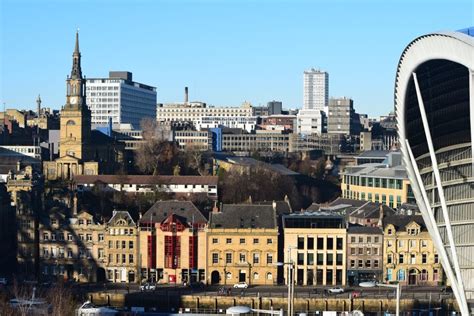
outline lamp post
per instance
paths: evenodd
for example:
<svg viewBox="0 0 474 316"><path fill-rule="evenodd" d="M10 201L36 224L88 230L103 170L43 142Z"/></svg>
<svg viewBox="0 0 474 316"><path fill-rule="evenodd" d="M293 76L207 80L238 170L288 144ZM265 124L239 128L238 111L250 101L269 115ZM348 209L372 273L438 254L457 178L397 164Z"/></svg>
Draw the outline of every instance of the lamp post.
<svg viewBox="0 0 474 316"><path fill-rule="evenodd" d="M358 286L365 287L373 287L377 286L380 287L395 288L396 290L396 316L400 316L400 306L401 292L401 288L400 283L394 284L388 284L372 282L363 282L358 284L360 285Z"/></svg>
<svg viewBox="0 0 474 316"><path fill-rule="evenodd" d="M288 262L277 262L276 265L278 266L282 266L286 265L290 268L288 268L287 281L288 286L287 305L288 305L287 310L287 314L289 315L293 315L293 305L294 285L294 274L295 266L294 262L291 260Z"/></svg>

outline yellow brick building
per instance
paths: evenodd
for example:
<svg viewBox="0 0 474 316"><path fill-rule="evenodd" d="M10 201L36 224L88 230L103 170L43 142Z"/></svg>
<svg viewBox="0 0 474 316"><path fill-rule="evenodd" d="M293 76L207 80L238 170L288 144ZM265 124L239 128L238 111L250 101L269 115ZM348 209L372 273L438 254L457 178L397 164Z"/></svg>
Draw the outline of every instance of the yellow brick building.
<svg viewBox="0 0 474 316"><path fill-rule="evenodd" d="M322 285L326 286L339 285L344 286L346 283L346 244L347 235L344 217L328 212L307 212L303 213L295 213L283 216L284 248L284 262L287 263L285 270L285 275L287 275L288 267L289 262L295 267L294 274L296 284L301 285Z"/></svg>
<svg viewBox="0 0 474 316"><path fill-rule="evenodd" d="M383 257L384 265L384 280L389 282L393 281L397 281L404 285L423 285L436 286L444 282L444 273L432 240L420 215L395 215L384 218L384 239L383 243L384 253Z"/></svg>
<svg viewBox="0 0 474 316"><path fill-rule="evenodd" d="M207 284L232 285L242 281L250 285L272 285L277 283L278 230L275 205L260 205L242 204L240 205L223 205L221 209L214 207L209 219L209 227L207 231Z"/></svg>

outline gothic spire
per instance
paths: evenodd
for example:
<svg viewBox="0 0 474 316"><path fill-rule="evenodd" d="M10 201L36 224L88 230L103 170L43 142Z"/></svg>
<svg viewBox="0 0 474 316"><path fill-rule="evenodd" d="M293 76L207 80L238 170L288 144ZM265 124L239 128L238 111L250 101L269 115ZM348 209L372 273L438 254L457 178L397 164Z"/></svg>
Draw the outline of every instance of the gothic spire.
<svg viewBox="0 0 474 316"><path fill-rule="evenodd" d="M73 53L73 62L71 74L71 79L82 79L82 75L81 66L80 61L81 63L81 55L79 51L79 35L77 30L76 34L75 49Z"/></svg>

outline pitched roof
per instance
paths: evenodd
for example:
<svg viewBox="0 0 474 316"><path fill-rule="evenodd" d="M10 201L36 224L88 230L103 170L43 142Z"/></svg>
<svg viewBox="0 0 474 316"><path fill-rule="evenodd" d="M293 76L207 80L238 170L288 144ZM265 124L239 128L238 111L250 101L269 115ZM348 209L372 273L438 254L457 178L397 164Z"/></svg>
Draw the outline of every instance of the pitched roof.
<svg viewBox="0 0 474 316"><path fill-rule="evenodd" d="M142 217L139 221L139 223L150 223L150 219L152 223L160 223L162 222L171 215L174 214L179 217L182 222L189 223L206 223L207 221L206 217L202 213L192 202L188 201L183 201L172 200L168 201L157 201Z"/></svg>
<svg viewBox="0 0 474 316"><path fill-rule="evenodd" d="M367 202L355 210L354 210L348 215L350 216L360 218L379 218L380 216L380 207L382 207L384 217L393 215L397 212L385 204L381 204L374 202Z"/></svg>
<svg viewBox="0 0 474 316"><path fill-rule="evenodd" d="M349 235L350 234L383 234L382 229L378 227L374 227L357 225L353 225L349 226L347 231Z"/></svg>
<svg viewBox="0 0 474 316"><path fill-rule="evenodd" d="M210 228L271 228L269 229L277 228L276 213L272 205L239 204L224 204L219 212L213 212L210 214L209 225Z"/></svg>
<svg viewBox="0 0 474 316"><path fill-rule="evenodd" d="M340 205L342 204L349 205L355 207L359 207L365 204L367 202L362 200L349 199L338 197L337 199L329 203L332 206Z"/></svg>
<svg viewBox="0 0 474 316"><path fill-rule="evenodd" d="M107 224L110 225L116 225L116 223L120 220L125 220L126 223L130 226L135 226L135 222L134 221L130 215L128 211L113 211L113 214Z"/></svg>
<svg viewBox="0 0 474 316"><path fill-rule="evenodd" d="M254 202L254 204L259 205L275 205L275 207L276 215L279 216L286 214L290 214L292 212L291 205L286 201L283 200L279 201L260 201Z"/></svg>
<svg viewBox="0 0 474 316"><path fill-rule="evenodd" d="M98 181L107 184L171 184L194 185L217 185L218 181L218 176L164 176L142 175L77 175L73 177L76 184L92 184Z"/></svg>
<svg viewBox="0 0 474 316"><path fill-rule="evenodd" d="M421 215L413 215L409 216L405 215L392 215L394 216L389 216L384 218L383 220L383 224L384 228L388 225L390 224L394 225L397 231L405 229L406 226L410 223L414 221L415 222L421 226L422 230L426 230L426 227L423 219Z"/></svg>

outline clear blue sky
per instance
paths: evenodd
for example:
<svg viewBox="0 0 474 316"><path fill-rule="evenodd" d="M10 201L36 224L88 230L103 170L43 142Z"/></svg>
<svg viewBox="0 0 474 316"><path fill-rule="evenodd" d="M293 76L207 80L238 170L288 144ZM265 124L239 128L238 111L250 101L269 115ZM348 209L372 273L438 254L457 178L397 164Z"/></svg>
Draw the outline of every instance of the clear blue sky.
<svg viewBox="0 0 474 316"><path fill-rule="evenodd" d="M78 0L74 1L0 0L0 81L0 104L5 102L7 108L35 108L36 95L41 94L44 106L58 109L65 103L65 79L71 67L75 30L80 27L80 43L83 73L88 77L107 77L109 70L127 70L133 72L134 80L157 87L159 102L182 101L184 86L190 86L190 100L199 100L215 105L240 105L245 99L257 106L273 99L284 101L284 107L301 107L303 91L303 71L314 66L330 73L330 96L351 96L358 112L374 116L384 114L393 109L393 91L395 71L400 54L406 45L417 36L434 31L460 29L474 24L473 1L443 0L370 0L360 1L324 0L302 1L230 0L146 1Z"/></svg>

